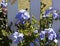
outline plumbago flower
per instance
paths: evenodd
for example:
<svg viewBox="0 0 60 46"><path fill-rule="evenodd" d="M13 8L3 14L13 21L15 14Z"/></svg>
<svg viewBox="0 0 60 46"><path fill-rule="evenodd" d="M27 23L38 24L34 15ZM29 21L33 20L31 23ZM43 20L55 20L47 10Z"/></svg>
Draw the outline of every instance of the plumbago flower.
<svg viewBox="0 0 60 46"><path fill-rule="evenodd" d="M34 33L38 33L38 30L35 30Z"/></svg>
<svg viewBox="0 0 60 46"><path fill-rule="evenodd" d="M57 19L59 15L58 16L57 10L53 9L53 7L49 7L49 9L45 11L44 15L42 16L45 17L49 17L49 14L52 14L53 19Z"/></svg>
<svg viewBox="0 0 60 46"><path fill-rule="evenodd" d="M56 19L58 16L58 14L56 10L53 10L53 15L52 13L53 19Z"/></svg>
<svg viewBox="0 0 60 46"><path fill-rule="evenodd" d="M47 11L46 9L45 15L50 14L53 9L53 7L49 7Z"/></svg>
<svg viewBox="0 0 60 46"><path fill-rule="evenodd" d="M17 14L15 18L17 19L17 20L16 24L20 24L18 23L24 24L26 20L29 20L30 18L30 17L29 13L25 10L21 9L23 10L20 10Z"/></svg>
<svg viewBox="0 0 60 46"><path fill-rule="evenodd" d="M58 44L58 40L56 39L54 39L54 41L57 45Z"/></svg>
<svg viewBox="0 0 60 46"><path fill-rule="evenodd" d="M44 40L45 38L46 31L41 31L40 34L40 40Z"/></svg>
<svg viewBox="0 0 60 46"><path fill-rule="evenodd" d="M13 41L13 42L17 43L17 44L23 40L23 38L24 34L22 33L14 32L10 37Z"/></svg>
<svg viewBox="0 0 60 46"><path fill-rule="evenodd" d="M48 17L51 12L52 12L53 8L51 7L49 7L48 10L46 10L43 16L44 17Z"/></svg>
<svg viewBox="0 0 60 46"><path fill-rule="evenodd" d="M57 39L56 40L57 36L54 30L52 29L54 28L49 27L51 28L47 29L46 30L48 34L48 41L46 42L46 46L48 43L49 45L52 40L55 44L58 44L58 40Z"/></svg>
<svg viewBox="0 0 60 46"><path fill-rule="evenodd" d="M49 29L45 29L45 31L41 31L40 34L40 39L43 40L46 38L46 32L48 36L47 35L48 41L46 43L46 44L50 44L50 41L52 41L57 44L58 42L57 38L56 40L57 36L55 32L52 28L47 28Z"/></svg>
<svg viewBox="0 0 60 46"><path fill-rule="evenodd" d="M34 43L31 42L29 46L35 46Z"/></svg>
<svg viewBox="0 0 60 46"><path fill-rule="evenodd" d="M9 5L5 2L3 0L1 3L1 7L4 8L5 8Z"/></svg>
<svg viewBox="0 0 60 46"><path fill-rule="evenodd" d="M34 42L36 46L40 46L40 42L38 38L37 37L34 41Z"/></svg>
<svg viewBox="0 0 60 46"><path fill-rule="evenodd" d="M57 36L55 32L52 28L49 28L48 35L48 39L51 40L56 39Z"/></svg>

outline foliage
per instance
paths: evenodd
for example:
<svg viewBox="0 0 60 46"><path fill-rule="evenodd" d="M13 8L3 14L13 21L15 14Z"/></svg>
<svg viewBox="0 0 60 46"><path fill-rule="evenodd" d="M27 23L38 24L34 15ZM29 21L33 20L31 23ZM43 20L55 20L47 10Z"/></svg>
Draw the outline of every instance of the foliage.
<svg viewBox="0 0 60 46"><path fill-rule="evenodd" d="M9 34L9 33L5 31L7 30L0 30L0 46L10 46L10 44L12 41L8 38Z"/></svg>

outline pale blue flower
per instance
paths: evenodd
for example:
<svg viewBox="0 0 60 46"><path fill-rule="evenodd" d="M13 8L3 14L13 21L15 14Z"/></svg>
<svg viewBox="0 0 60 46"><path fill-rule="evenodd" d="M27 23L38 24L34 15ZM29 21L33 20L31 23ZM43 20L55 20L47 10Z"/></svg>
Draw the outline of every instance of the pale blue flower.
<svg viewBox="0 0 60 46"><path fill-rule="evenodd" d="M17 37L19 34L20 33L16 32L14 33L13 34L13 38L17 39Z"/></svg>
<svg viewBox="0 0 60 46"><path fill-rule="evenodd" d="M1 7L5 8L9 5L7 3L3 2L1 2Z"/></svg>
<svg viewBox="0 0 60 46"><path fill-rule="evenodd" d="M25 10L21 9L23 10L20 10L17 14L15 18L18 19L16 23L17 25L19 23L24 24L26 22L24 21L30 19L30 17L29 13Z"/></svg>
<svg viewBox="0 0 60 46"><path fill-rule="evenodd" d="M38 33L38 30L35 30L34 33Z"/></svg>
<svg viewBox="0 0 60 46"><path fill-rule="evenodd" d="M58 40L56 39L54 39L54 41L57 45L58 44Z"/></svg>
<svg viewBox="0 0 60 46"><path fill-rule="evenodd" d="M20 41L19 42L20 38L18 38L14 40L14 43L18 44Z"/></svg>
<svg viewBox="0 0 60 46"><path fill-rule="evenodd" d="M50 9L46 10L45 15L46 15L50 14L53 9L54 8L50 7L48 8Z"/></svg>
<svg viewBox="0 0 60 46"><path fill-rule="evenodd" d="M48 17L49 17L49 14L52 13L53 9L52 7L49 7L49 9L47 9L42 17L45 17L43 18Z"/></svg>
<svg viewBox="0 0 60 46"><path fill-rule="evenodd" d="M47 43L46 41L46 45L47 45L49 44L49 40Z"/></svg>
<svg viewBox="0 0 60 46"><path fill-rule="evenodd" d="M44 40L45 38L45 34L46 32L45 31L41 31L40 34L40 40Z"/></svg>
<svg viewBox="0 0 60 46"><path fill-rule="evenodd" d="M53 40L53 34L50 34L48 37L49 40Z"/></svg>
<svg viewBox="0 0 60 46"><path fill-rule="evenodd" d="M19 37L18 35L17 40L16 38L14 42L17 43L21 42L23 39L24 34L23 36L23 34L19 34Z"/></svg>
<svg viewBox="0 0 60 46"><path fill-rule="evenodd" d="M56 10L54 10L52 15L54 20L55 19L58 17L58 12L57 14Z"/></svg>
<svg viewBox="0 0 60 46"><path fill-rule="evenodd" d="M18 43L22 41L23 39L24 34L22 33L21 33L16 32L12 34L10 38L16 43Z"/></svg>
<svg viewBox="0 0 60 46"><path fill-rule="evenodd" d="M29 13L25 10L21 10L17 13L16 17L17 19L21 19L22 18L28 20L30 17Z"/></svg>
<svg viewBox="0 0 60 46"><path fill-rule="evenodd" d="M38 38L37 37L34 41L34 43L37 45L35 46L40 46L40 42Z"/></svg>
<svg viewBox="0 0 60 46"><path fill-rule="evenodd" d="M57 36L55 32L52 28L49 28L48 35L48 39L51 40L56 39Z"/></svg>
<svg viewBox="0 0 60 46"><path fill-rule="evenodd" d="M30 46L35 46L34 43L33 44L31 41Z"/></svg>

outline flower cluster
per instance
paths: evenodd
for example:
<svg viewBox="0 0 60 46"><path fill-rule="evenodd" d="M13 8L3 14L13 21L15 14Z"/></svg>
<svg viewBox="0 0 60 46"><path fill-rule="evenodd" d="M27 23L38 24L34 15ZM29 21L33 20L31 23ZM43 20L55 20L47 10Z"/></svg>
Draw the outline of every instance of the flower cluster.
<svg viewBox="0 0 60 46"><path fill-rule="evenodd" d="M28 28L26 29L25 27L24 32L22 28L20 31L24 33L24 40L23 40L25 44L23 45L27 44L29 46L36 46L34 45L39 46L40 46L40 42L42 42L39 40L43 40L42 41L47 38L47 39L48 39L46 43L50 41L54 41L57 45L58 41L56 38L57 36L55 32L52 28L46 29L43 31L43 29L40 33L38 30L37 31L33 25L35 24L35 22L32 26L30 25L32 28ZM17 19L19 20L15 23L17 24L21 23L22 25L25 24L25 20L29 21L27 20L31 18L30 17L27 11L22 9L22 10L19 11L16 16L16 20ZM45 15L50 14L50 13L52 10L52 8L48 8L50 9L48 10ZM47 13L48 12L49 10L49 13ZM50 26L51 26L51 25L50 24ZM30 30L32 31L29 31ZM26 33L25 34L25 32L26 32ZM46 36L47 34L47 37ZM27 42L26 43L26 41L27 41ZM22 44L23 44L23 43L22 42Z"/></svg>
<svg viewBox="0 0 60 46"><path fill-rule="evenodd" d="M6 0L2 0L2 2L0 4L2 8L5 8L9 5L4 1Z"/></svg>
<svg viewBox="0 0 60 46"><path fill-rule="evenodd" d="M43 16L44 17L49 17L50 12L51 13L54 20L55 19L59 16L58 15L57 10L53 9L53 7L48 7L50 8L46 10Z"/></svg>
<svg viewBox="0 0 60 46"><path fill-rule="evenodd" d="M49 36L47 36L48 40L49 41L54 41L57 45L58 41L57 38L56 40L57 36L55 32L52 28L48 28L50 29L45 29L45 31L41 31L40 34L40 39L43 40L47 37L45 37L47 33L47 35Z"/></svg>
<svg viewBox="0 0 60 46"><path fill-rule="evenodd" d="M30 18L30 17L29 13L25 10L21 9L23 10L20 10L17 14L15 18L17 19L17 20L16 24L20 23L23 24L27 21L25 20L29 20Z"/></svg>
<svg viewBox="0 0 60 46"><path fill-rule="evenodd" d="M24 34L22 33L14 32L10 37L13 41L13 42L17 43L17 44L23 40L23 38Z"/></svg>

